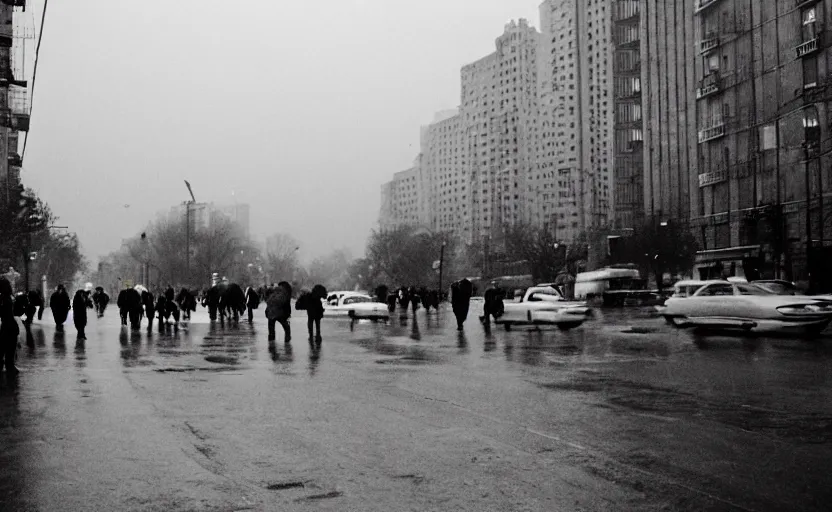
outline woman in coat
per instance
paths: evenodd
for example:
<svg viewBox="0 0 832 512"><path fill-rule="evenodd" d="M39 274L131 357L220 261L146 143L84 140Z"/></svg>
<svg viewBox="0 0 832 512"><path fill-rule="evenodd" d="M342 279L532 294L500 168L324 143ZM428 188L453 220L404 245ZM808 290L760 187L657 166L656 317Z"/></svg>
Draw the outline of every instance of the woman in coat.
<svg viewBox="0 0 832 512"><path fill-rule="evenodd" d="M77 340L81 341L86 340L85 333L85 328L87 324L87 293L83 290L77 290L72 301L73 320L77 331Z"/></svg>
<svg viewBox="0 0 832 512"><path fill-rule="evenodd" d="M322 300L326 298L327 294L326 288L319 284L314 286L305 303L307 315L307 323L309 338L310 342L316 341L319 345L322 341L321 330L320 326L324 311ZM315 334L313 338L313 326Z"/></svg>
<svg viewBox="0 0 832 512"><path fill-rule="evenodd" d="M275 324L280 323L284 330L284 339L285 343L290 343L291 339L291 328L289 322L291 315L291 308L292 288L290 284L284 281L278 284L271 293L268 294L267 305L265 313L268 320L269 341L274 341L276 337Z"/></svg>
<svg viewBox="0 0 832 512"><path fill-rule="evenodd" d="M14 298L11 283L4 277L0 277L0 370L4 365L8 375L14 375L18 373L15 363L16 354L19 332L19 328L14 311Z"/></svg>
<svg viewBox="0 0 832 512"><path fill-rule="evenodd" d="M67 320L69 311L71 310L72 306L70 298L63 285L58 285L55 292L52 295L50 299L50 306L56 326L56 330L59 332L63 332L63 325Z"/></svg>
<svg viewBox="0 0 832 512"><path fill-rule="evenodd" d="M462 332L464 323L467 318L470 305L470 301L473 291L472 283L466 278L452 284L451 289L451 296L452 308L457 321L457 330Z"/></svg>

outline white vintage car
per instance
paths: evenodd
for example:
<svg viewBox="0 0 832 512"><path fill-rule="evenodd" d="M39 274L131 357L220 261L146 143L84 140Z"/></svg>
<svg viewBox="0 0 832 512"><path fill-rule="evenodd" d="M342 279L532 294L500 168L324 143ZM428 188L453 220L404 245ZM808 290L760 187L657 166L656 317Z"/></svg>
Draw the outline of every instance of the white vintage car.
<svg viewBox="0 0 832 512"><path fill-rule="evenodd" d="M665 305L660 314L669 322L678 327L703 327L717 329L775 333L818 334L832 322L832 302L805 296L791 296L777 295L760 286L749 283L723 281L705 281L693 294L686 296L674 296L666 300Z"/></svg>
<svg viewBox="0 0 832 512"><path fill-rule="evenodd" d="M558 289L550 286L529 288L519 301L504 301L504 314L496 320L496 323L504 326L506 330L510 330L513 325L554 325L562 330L566 330L580 326L586 319L590 309L585 302L570 301L566 300Z"/></svg>
<svg viewBox="0 0 832 512"><path fill-rule="evenodd" d="M338 296L333 298L334 293L329 295L325 307L325 316L342 316L354 319L389 320L389 312L387 304L374 301L369 295L355 292L335 292Z"/></svg>

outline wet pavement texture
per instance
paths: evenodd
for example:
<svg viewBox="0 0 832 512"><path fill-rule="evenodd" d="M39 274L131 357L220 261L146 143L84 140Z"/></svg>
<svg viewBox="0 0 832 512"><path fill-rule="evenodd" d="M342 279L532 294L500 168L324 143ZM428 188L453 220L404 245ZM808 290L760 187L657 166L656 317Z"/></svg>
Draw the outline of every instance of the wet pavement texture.
<svg viewBox="0 0 832 512"><path fill-rule="evenodd" d="M572 331L491 328L487 333L472 314L460 335L449 311L351 327L347 319L324 318L320 348L307 343L305 316L294 316L292 344L268 342L265 321L259 311L254 325L212 325L202 309L180 330L130 332L120 327L116 311L89 323L86 343L77 345L71 319L63 336L51 325L35 325L22 341L16 380L0 373L0 510L354 510L358 511L717 510L828 510L832 492L832 336L815 341L700 335L671 328L647 309L598 310L592 320Z"/></svg>

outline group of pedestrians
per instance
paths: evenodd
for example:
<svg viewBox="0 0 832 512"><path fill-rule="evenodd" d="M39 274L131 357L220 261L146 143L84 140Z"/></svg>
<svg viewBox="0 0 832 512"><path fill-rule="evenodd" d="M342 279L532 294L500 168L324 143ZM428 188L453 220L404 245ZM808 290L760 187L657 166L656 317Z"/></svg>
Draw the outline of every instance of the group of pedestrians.
<svg viewBox="0 0 832 512"><path fill-rule="evenodd" d="M16 317L23 317L23 324L28 331L36 315L38 319L42 319L45 301L39 292L32 290L14 295L12 285L6 277L0 277L0 368L4 368L9 375L18 373L15 363L20 331ZM50 297L49 304L56 326L56 331L62 333L70 311L73 311L73 322L77 331L77 341L82 342L86 339L85 330L87 323L87 310L95 308L102 314L108 300L102 289L95 300L91 289L78 289L71 299L64 285L58 285Z"/></svg>
<svg viewBox="0 0 832 512"><path fill-rule="evenodd" d="M291 343L291 326L289 322L292 310L291 302L293 295L292 286L285 280L275 285L260 291L266 303L265 315L268 319L269 341L276 341L276 324L280 324L284 331L284 343ZM299 311L305 311L307 315L308 342L320 345L322 341L321 328L321 321L324 315L324 309L323 302L326 298L328 293L323 285L317 284L310 290L302 290L295 302L295 309Z"/></svg>
<svg viewBox="0 0 832 512"><path fill-rule="evenodd" d="M117 300L122 326L130 325L131 329L136 330L140 329L142 320L146 318L148 322L148 330L152 330L154 320L158 320L160 330L171 324L177 330L181 320L189 320L192 312L196 310L196 297L186 288L182 288L178 294L171 285L157 296L142 286L124 288L126 289L120 291Z"/></svg>

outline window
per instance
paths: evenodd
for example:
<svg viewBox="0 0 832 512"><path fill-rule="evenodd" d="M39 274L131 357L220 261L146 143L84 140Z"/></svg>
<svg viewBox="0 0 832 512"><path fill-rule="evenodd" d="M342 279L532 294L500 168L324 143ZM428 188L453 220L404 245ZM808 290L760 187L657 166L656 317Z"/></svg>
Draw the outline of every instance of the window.
<svg viewBox="0 0 832 512"><path fill-rule="evenodd" d="M804 58L802 62L803 66L803 85L804 89L809 89L817 86L818 80L818 62L817 55L811 55Z"/></svg>
<svg viewBox="0 0 832 512"><path fill-rule="evenodd" d="M699 292L697 296L730 296L734 294L733 286L729 282L724 284L713 284L705 287Z"/></svg>

